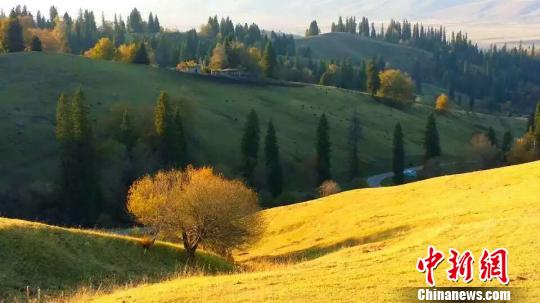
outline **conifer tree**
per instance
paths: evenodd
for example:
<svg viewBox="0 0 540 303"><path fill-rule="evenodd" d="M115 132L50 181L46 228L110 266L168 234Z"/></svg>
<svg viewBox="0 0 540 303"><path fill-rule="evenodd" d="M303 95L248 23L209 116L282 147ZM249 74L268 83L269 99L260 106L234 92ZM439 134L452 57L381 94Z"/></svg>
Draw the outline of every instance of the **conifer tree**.
<svg viewBox="0 0 540 303"><path fill-rule="evenodd" d="M307 31L306 32L306 37L314 36L318 36L320 34L320 30L319 28L316 20L315 20L311 22L309 27Z"/></svg>
<svg viewBox="0 0 540 303"><path fill-rule="evenodd" d="M413 69L412 75L415 82L416 90L417 93L422 93L422 73L421 66L419 61L415 61L415 63Z"/></svg>
<svg viewBox="0 0 540 303"><path fill-rule="evenodd" d="M7 27L4 40L5 47L8 52L19 52L24 51L25 45L22 30L22 26L17 16L14 16L9 18L7 22Z"/></svg>
<svg viewBox="0 0 540 303"><path fill-rule="evenodd" d="M324 181L331 180L331 162L330 158L331 150L331 146L329 134L329 124L325 113L324 112L319 121L317 132L316 150L317 152L316 164L317 180L317 186L321 185Z"/></svg>
<svg viewBox="0 0 540 303"><path fill-rule="evenodd" d="M359 165L360 163L358 155L358 147L361 134L361 128L360 123L357 112L355 111L352 117L348 132L348 139L349 161L349 177L352 181L359 176Z"/></svg>
<svg viewBox="0 0 540 303"><path fill-rule="evenodd" d="M56 128L55 132L57 141L62 145L71 139L71 106L69 100L66 95L62 93L59 98L57 103L56 112Z"/></svg>
<svg viewBox="0 0 540 303"><path fill-rule="evenodd" d="M122 116L122 121L120 126L120 130L118 139L120 143L124 145L129 155L135 146L137 138L133 128L132 121L127 109L125 109Z"/></svg>
<svg viewBox="0 0 540 303"><path fill-rule="evenodd" d="M262 59L262 69L265 76L269 78L273 78L275 75L275 70L277 62L276 53L273 45L272 42L268 42L265 49Z"/></svg>
<svg viewBox="0 0 540 303"><path fill-rule="evenodd" d="M154 114L154 127L158 142L157 141L160 158L163 167L168 169L174 167L175 162L174 160L175 156L174 139L174 114L173 114L169 99L169 95L165 92L161 92L156 103Z"/></svg>
<svg viewBox="0 0 540 303"><path fill-rule="evenodd" d="M366 70L366 86L367 92L371 94L372 95L376 95L376 94L380 87L380 84L379 71L376 64L375 60L370 60L367 65Z"/></svg>
<svg viewBox="0 0 540 303"><path fill-rule="evenodd" d="M30 50L36 52L40 52L44 49L42 49L42 44L40 39L36 36L34 36L31 41L31 45Z"/></svg>
<svg viewBox="0 0 540 303"><path fill-rule="evenodd" d="M272 120L268 124L267 132L265 140L265 158L266 162L267 184L269 190L271 194L274 198L280 195L282 191L283 185L283 181L282 170L279 157L279 147L277 141L275 129Z"/></svg>
<svg viewBox="0 0 540 303"><path fill-rule="evenodd" d="M98 174L95 159L92 128L90 123L89 110L85 97L81 89L78 89L74 95L70 106L71 122L70 138L66 150L65 159L63 159L64 169L63 178L65 179L63 183L67 186L65 194L65 200L66 212L72 223L79 225L92 226L96 221L101 209L101 194L98 181Z"/></svg>
<svg viewBox="0 0 540 303"><path fill-rule="evenodd" d="M537 104L535 113L534 118L534 125L533 129L536 143L536 146L538 146L539 154L540 152L540 100Z"/></svg>
<svg viewBox="0 0 540 303"><path fill-rule="evenodd" d="M425 160L427 160L441 156L441 152L439 134L437 128L435 116L432 113L428 118L424 138Z"/></svg>
<svg viewBox="0 0 540 303"><path fill-rule="evenodd" d="M148 54L144 42L141 42L138 48L133 61L134 64L149 65L150 63L148 56Z"/></svg>
<svg viewBox="0 0 540 303"><path fill-rule="evenodd" d="M491 127L488 130L487 137L491 143L494 147L498 147L498 141L495 130Z"/></svg>
<svg viewBox="0 0 540 303"><path fill-rule="evenodd" d="M184 168L188 165L189 160L187 140L182 118L181 114L179 109L177 109L173 120L174 134L173 142L175 157L175 162L177 167Z"/></svg>
<svg viewBox="0 0 540 303"><path fill-rule="evenodd" d="M506 155L512 148L514 141L513 135L512 134L510 130L506 131L503 137L503 141L502 144L501 149L503 153L504 157L506 157Z"/></svg>
<svg viewBox="0 0 540 303"><path fill-rule="evenodd" d="M242 165L242 173L245 180L250 186L255 186L254 174L256 166L257 166L260 136L259 121L258 116L255 110L251 110L248 116L245 124L244 129L243 135L241 143Z"/></svg>
<svg viewBox="0 0 540 303"><path fill-rule="evenodd" d="M402 128L399 122L395 127L394 131L393 146L393 174L394 172L393 180L395 185L399 185L404 183L405 181L404 175L405 163L404 142Z"/></svg>

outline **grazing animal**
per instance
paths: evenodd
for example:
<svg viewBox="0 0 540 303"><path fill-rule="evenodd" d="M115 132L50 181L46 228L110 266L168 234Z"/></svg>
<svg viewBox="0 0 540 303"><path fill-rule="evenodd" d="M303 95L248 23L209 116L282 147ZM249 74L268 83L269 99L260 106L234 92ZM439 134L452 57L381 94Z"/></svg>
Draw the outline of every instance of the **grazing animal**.
<svg viewBox="0 0 540 303"><path fill-rule="evenodd" d="M156 237L151 238L147 237L143 237L145 238L141 239L141 245L145 251L152 247L155 243L156 239Z"/></svg>

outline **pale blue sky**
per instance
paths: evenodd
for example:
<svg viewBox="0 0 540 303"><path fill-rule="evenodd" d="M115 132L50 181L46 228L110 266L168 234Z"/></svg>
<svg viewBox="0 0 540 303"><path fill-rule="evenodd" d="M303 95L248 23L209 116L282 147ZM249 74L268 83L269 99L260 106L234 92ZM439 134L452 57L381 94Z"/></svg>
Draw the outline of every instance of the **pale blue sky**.
<svg viewBox="0 0 540 303"><path fill-rule="evenodd" d="M265 29L302 34L311 20L316 19L323 30L328 30L331 23L339 16L368 16L371 21L388 23L391 18L399 20L406 18L410 20L433 24L443 24L452 29L465 29L478 38L493 38L495 34L506 39L538 37L540 33L536 30L532 33L533 29L540 29L540 0L331 0L155 0L136 0L130 1L96 0L81 1L77 0L0 0L0 8L7 10L18 4L26 4L32 12L39 10L47 13L52 4L56 5L61 13L66 11L75 16L80 8L93 10L99 19L102 11L110 20L115 12L127 16L133 7L137 7L147 17L150 11L157 13L162 24L167 28L185 30L205 23L209 15L230 16L235 23L255 22ZM507 31L503 36L499 26ZM489 33L497 28L494 34ZM515 23L520 27L514 28Z"/></svg>

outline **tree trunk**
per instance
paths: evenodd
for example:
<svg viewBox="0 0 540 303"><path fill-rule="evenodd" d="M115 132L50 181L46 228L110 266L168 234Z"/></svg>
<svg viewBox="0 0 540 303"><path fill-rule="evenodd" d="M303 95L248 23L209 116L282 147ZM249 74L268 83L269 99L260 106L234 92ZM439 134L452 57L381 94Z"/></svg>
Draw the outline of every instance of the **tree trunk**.
<svg viewBox="0 0 540 303"><path fill-rule="evenodd" d="M197 249L198 245L198 243L192 243L186 233L182 233L182 236L184 248L186 252L187 258L186 262L187 264L191 264L194 262L195 258L195 253Z"/></svg>

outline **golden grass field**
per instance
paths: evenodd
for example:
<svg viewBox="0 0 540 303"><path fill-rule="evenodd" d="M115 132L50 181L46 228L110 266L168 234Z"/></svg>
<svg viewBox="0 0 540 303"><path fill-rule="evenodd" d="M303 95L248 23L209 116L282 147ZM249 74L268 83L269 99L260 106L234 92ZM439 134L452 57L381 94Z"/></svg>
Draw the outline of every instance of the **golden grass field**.
<svg viewBox="0 0 540 303"><path fill-rule="evenodd" d="M245 251L236 253L236 260L254 266L255 272L225 275L192 277L145 285L130 289L119 289L111 294L78 295L75 301L106 302L405 302L400 287L425 287L425 276L414 269L417 259L425 256L428 245L433 245L448 256L448 249L471 250L478 261L482 249L508 248L510 287L519 287L524 298L521 302L540 302L540 262L538 258L540 219L540 162L530 164L468 174L444 177L397 187L351 191L306 203L264 211L269 227L261 242ZM446 281L447 260L435 272L437 286L500 286L495 282L483 284L478 279L477 263L475 263L475 280L469 285Z"/></svg>

